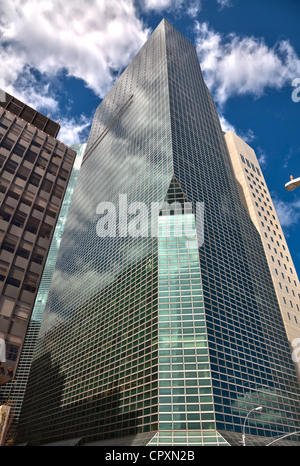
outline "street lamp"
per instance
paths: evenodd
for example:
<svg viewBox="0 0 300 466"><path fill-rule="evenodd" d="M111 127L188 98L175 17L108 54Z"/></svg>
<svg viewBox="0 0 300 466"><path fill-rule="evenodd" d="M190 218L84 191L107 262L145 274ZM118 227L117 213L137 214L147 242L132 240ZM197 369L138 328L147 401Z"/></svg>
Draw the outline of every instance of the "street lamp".
<svg viewBox="0 0 300 466"><path fill-rule="evenodd" d="M297 177L295 180L291 174L290 179L290 181L285 184L285 188L289 191L293 191L295 189L299 186L300 186L300 177Z"/></svg>
<svg viewBox="0 0 300 466"><path fill-rule="evenodd" d="M248 412L248 413L245 419L243 426L243 431L242 440L243 446L246 446L246 442L245 429L246 422L250 414L255 411L262 411L263 409L263 407L261 406L254 408Z"/></svg>

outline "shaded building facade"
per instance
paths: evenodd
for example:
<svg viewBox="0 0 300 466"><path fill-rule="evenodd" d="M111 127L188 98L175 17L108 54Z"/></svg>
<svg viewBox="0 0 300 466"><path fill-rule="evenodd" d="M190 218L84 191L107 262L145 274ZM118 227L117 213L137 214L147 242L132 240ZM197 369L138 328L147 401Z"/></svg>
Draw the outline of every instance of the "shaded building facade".
<svg viewBox="0 0 300 466"><path fill-rule="evenodd" d="M164 19L111 89L96 111L81 169L69 212L37 344L20 420L18 443L28 442L34 445L62 442L113 445L230 445L239 443L245 417L255 406L263 406L263 413L251 416L247 425L252 444L266 443L271 437L294 431L299 422L299 386L277 298L259 234L242 204L215 105L202 76L197 54L193 45ZM187 203L189 209L180 213L178 207ZM204 207L197 216L199 205ZM147 222L151 210L152 220Z"/></svg>
<svg viewBox="0 0 300 466"><path fill-rule="evenodd" d="M59 121L53 121L49 115L45 116L30 106L4 91L0 89L0 106L25 121L32 124L36 128L41 130L51 136L56 138L60 129Z"/></svg>
<svg viewBox="0 0 300 466"><path fill-rule="evenodd" d="M0 337L6 344L6 361L4 362L5 382L10 379L6 377L8 369L11 376L15 374L31 315L40 281L55 227L76 154L75 152L53 136L59 129L59 125L2 91L0 106L0 236Z"/></svg>
<svg viewBox="0 0 300 466"><path fill-rule="evenodd" d="M16 372L14 376L13 385L9 384L1 388L1 402L9 398L10 402L12 420L11 425L6 437L10 442L14 439L28 379L33 356L42 318L46 304L58 252L62 238L70 204L78 176L82 159L87 144L76 144L69 147L76 152L76 156L56 225L39 286L23 346L21 355Z"/></svg>

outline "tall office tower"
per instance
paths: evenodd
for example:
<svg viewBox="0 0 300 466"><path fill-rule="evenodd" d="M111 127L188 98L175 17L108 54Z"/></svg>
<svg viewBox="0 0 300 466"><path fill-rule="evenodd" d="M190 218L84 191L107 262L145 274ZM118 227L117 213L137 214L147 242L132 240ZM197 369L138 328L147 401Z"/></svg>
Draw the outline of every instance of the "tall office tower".
<svg viewBox="0 0 300 466"><path fill-rule="evenodd" d="M51 240L76 153L50 134L57 134L59 125L8 95L1 91L1 95L5 97L0 99L0 202L0 243L1 247L0 258L0 339L5 344L6 352L1 382L8 382L15 373L18 363ZM23 110L20 117L15 107L16 101ZM42 130L38 128L41 122L45 123Z"/></svg>
<svg viewBox="0 0 300 466"><path fill-rule="evenodd" d="M1 392L1 401L9 399L9 405L12 409L10 414L12 418L10 428L5 437L6 441L11 443L16 434L16 430L25 392L33 356L42 318L46 303L58 252L60 245L72 197L77 180L86 144L76 144L69 147L76 152L76 157L74 163L57 221L49 250L40 282L34 305L27 331L21 355L14 379L13 385L9 384L2 388Z"/></svg>
<svg viewBox="0 0 300 466"><path fill-rule="evenodd" d="M37 344L20 419L17 444L44 445L50 443L142 445L231 445L240 443L245 420L248 445L270 442L274 436L292 433L299 425L300 390L283 321L260 236L242 204L214 102L204 82L194 46L164 19L116 82L96 111L83 161L68 216ZM262 405L263 412L251 411Z"/></svg>
<svg viewBox="0 0 300 466"><path fill-rule="evenodd" d="M291 350L295 349L295 344L300 337L300 286L299 281L290 252L265 180L254 150L245 142L230 130L226 133L225 138L230 157L239 188L242 202L256 227L260 235L271 273L280 308L290 344ZM300 363L295 360L297 371L300 379Z"/></svg>

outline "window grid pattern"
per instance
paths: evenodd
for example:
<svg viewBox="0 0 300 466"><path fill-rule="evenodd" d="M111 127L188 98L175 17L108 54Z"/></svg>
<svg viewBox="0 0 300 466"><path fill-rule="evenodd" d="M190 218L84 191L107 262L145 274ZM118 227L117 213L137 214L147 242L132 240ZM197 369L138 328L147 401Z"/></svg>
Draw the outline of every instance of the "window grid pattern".
<svg viewBox="0 0 300 466"><path fill-rule="evenodd" d="M263 400L268 412L249 421L252 435L275 435L294 429L299 420L299 389L282 320L259 236L241 203L215 106L202 77L196 51L192 45L164 20L125 71L96 111L87 148L95 147L84 162L73 197L42 326L23 417L21 438L38 443L81 437L93 441L158 431L162 427L176 430L163 431L170 438L189 424L219 430L240 432L246 410L261 400L255 388L267 385ZM174 297L170 282L169 290L158 289L159 270L164 264L158 264L159 251L172 253L171 243L162 245L159 238L97 238L95 231L97 202L109 201L118 206L120 193L127 193L128 201L163 202L174 174L193 209L198 201L205 204L204 243L199 249L203 306L189 266L189 290L185 290L182 276ZM175 327L175 315L160 307L172 303L180 291L181 304L196 304L192 327ZM160 359L172 357L170 343L176 343L180 335L182 358L193 356L194 362ZM197 377L177 377L169 370L170 378L164 378L163 363L167 366L178 364L176 374L193 374ZM180 256L188 252L177 242L175 264L181 269ZM183 396L186 412L176 412L175 396ZM200 369L209 354L210 376ZM119 111L123 114L106 133L105 130ZM197 383L197 395L190 393L190 380ZM188 417L190 406L196 406L195 419ZM197 318L205 312L206 330ZM132 102L125 111L121 110L132 95ZM190 396L197 396L198 403L192 404ZM204 398L212 395L212 401L204 404ZM186 309L183 305L179 315L184 317ZM188 369L188 364L196 364L196 370ZM172 391L184 388L184 395ZM188 263L196 266L193 256ZM168 328L157 326L167 322ZM100 144L95 143L102 133ZM166 290L168 297L160 297ZM161 391L171 389L171 394ZM162 227L165 220L159 218Z"/></svg>
<svg viewBox="0 0 300 466"><path fill-rule="evenodd" d="M182 445L189 446L228 446L230 445L220 433L216 431L159 431L147 445L150 446L169 446L167 445L178 446Z"/></svg>
<svg viewBox="0 0 300 466"><path fill-rule="evenodd" d="M193 214L185 215L169 215L159 217L159 430L184 430L215 429L214 414L205 318L197 241ZM194 229L194 235L181 235L184 228Z"/></svg>
<svg viewBox="0 0 300 466"><path fill-rule="evenodd" d="M77 154L57 221L41 279L31 317L28 327L17 371L14 380L14 386L3 387L2 391L5 398L9 397L14 407L14 417L10 429L13 437L17 426L23 401L33 356L42 318L46 304L58 252L62 237L67 216L79 171L79 167L85 150L86 144L70 146Z"/></svg>
<svg viewBox="0 0 300 466"><path fill-rule="evenodd" d="M90 441L158 431L158 328L157 237L140 238L116 236L98 237L96 231L98 216L95 209L100 201L110 201L122 215L124 211L118 194L126 194L128 203L144 201L149 208L152 202L163 201L173 173L164 32L159 30L135 58L97 109L86 149L87 156L83 162L70 208L42 323L27 390L28 396L20 420L19 439L29 434L33 442L40 443L81 436ZM37 382L40 388L38 392L33 389ZM130 105L123 107L131 96ZM113 120L114 124L105 131ZM97 141L101 133L101 142Z"/></svg>
<svg viewBox="0 0 300 466"><path fill-rule="evenodd" d="M259 436L270 436L296 430L299 423L299 386L289 344L261 239L240 200L238 189L214 102L203 80L200 67L196 65L198 55L190 43L169 25L166 29L170 105L174 174L188 200L192 203L194 210L197 202L205 202L204 243L199 249L200 265L211 369L215 413L217 430L241 432L243 420L249 409L261 404L265 410L264 414L250 418L250 433Z"/></svg>
<svg viewBox="0 0 300 466"><path fill-rule="evenodd" d="M5 339L7 352L5 369L11 368L15 375L45 262L57 219L74 161L75 152L55 138L0 106L0 262L0 337ZM3 386L3 400L7 389Z"/></svg>

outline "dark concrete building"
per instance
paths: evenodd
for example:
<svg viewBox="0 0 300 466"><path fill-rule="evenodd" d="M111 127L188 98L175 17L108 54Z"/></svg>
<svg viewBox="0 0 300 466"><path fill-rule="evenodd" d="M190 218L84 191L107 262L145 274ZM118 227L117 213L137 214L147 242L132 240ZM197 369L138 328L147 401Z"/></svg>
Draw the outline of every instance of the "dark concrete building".
<svg viewBox="0 0 300 466"><path fill-rule="evenodd" d="M1 375L1 384L9 381L15 372L21 352L52 237L76 154L77 153L55 138L61 126L12 96L1 90L0 107L0 305L0 337L6 352L3 371Z"/></svg>
<svg viewBox="0 0 300 466"><path fill-rule="evenodd" d="M59 122L51 120L49 116L46 116L42 114L22 101L2 90L0 90L0 107L7 109L11 113L19 117L25 121L32 124L32 125L53 137L56 138L60 129Z"/></svg>

